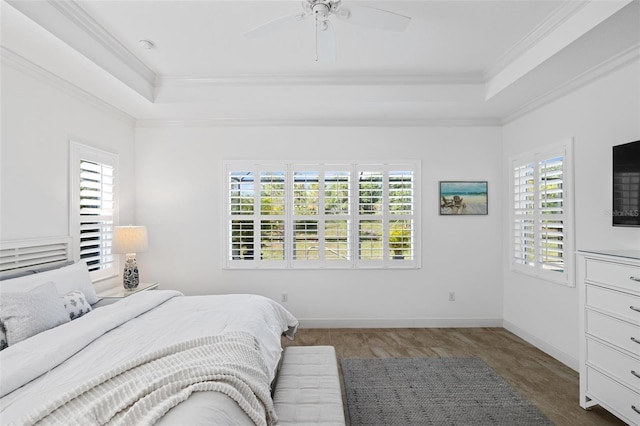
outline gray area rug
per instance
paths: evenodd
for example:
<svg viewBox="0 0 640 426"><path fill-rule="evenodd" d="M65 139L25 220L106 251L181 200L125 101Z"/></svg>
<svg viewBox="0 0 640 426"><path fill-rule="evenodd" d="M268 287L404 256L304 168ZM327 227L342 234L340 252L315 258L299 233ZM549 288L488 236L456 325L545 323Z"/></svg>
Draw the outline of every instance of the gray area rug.
<svg viewBox="0 0 640 426"><path fill-rule="evenodd" d="M553 425L544 415L479 358L475 357L458 358L402 358L380 359L343 359L341 362L351 426L462 425L506 425L510 426L527 425Z"/></svg>

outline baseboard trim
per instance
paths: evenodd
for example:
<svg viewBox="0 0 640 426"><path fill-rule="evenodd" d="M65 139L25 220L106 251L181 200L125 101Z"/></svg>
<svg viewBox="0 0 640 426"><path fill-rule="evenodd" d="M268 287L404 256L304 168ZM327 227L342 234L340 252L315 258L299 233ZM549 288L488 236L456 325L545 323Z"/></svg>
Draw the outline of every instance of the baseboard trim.
<svg viewBox="0 0 640 426"><path fill-rule="evenodd" d="M503 327L503 322L501 318L400 318L380 319L376 318L354 319L332 319L310 318L299 318L300 324L300 328L463 328L486 327Z"/></svg>
<svg viewBox="0 0 640 426"><path fill-rule="evenodd" d="M577 372L579 371L579 360L554 346L508 321L504 320L503 323L503 327L507 330L521 338L541 350L569 367Z"/></svg>

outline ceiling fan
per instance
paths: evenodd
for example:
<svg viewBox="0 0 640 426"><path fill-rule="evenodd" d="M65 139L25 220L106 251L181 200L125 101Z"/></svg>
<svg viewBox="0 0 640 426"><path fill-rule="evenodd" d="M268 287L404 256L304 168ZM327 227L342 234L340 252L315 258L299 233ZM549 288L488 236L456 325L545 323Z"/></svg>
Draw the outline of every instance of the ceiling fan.
<svg viewBox="0 0 640 426"><path fill-rule="evenodd" d="M372 7L352 5L343 8L341 0L302 0L303 12L284 16L271 20L252 29L245 33L246 37L254 38L259 37L274 30L290 28L299 22L313 16L315 21L316 45L316 60L336 60L336 39L330 19L333 15L340 20L351 24L392 31L404 31L412 18L397 13Z"/></svg>

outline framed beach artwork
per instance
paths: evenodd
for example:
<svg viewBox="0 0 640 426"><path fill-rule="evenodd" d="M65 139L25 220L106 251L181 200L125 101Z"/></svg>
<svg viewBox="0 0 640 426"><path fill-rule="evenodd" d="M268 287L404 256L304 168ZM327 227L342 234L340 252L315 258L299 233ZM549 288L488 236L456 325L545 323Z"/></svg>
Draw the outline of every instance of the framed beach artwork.
<svg viewBox="0 0 640 426"><path fill-rule="evenodd" d="M487 181L440 181L440 215L488 215L488 186Z"/></svg>

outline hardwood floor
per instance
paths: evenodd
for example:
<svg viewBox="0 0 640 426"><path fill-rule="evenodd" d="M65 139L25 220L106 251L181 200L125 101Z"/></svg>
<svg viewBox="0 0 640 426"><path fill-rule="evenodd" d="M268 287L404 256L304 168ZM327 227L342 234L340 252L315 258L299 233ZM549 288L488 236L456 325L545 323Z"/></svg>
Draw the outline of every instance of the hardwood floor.
<svg viewBox="0 0 640 426"><path fill-rule="evenodd" d="M587 411L581 408L578 402L578 373L503 328L405 328L399 329L300 329L293 342L283 338L283 346L296 345L330 345L335 347L338 359L353 358L426 357L477 356L482 359L517 390L534 404L557 426L587 426L622 425L626 424L599 406Z"/></svg>

